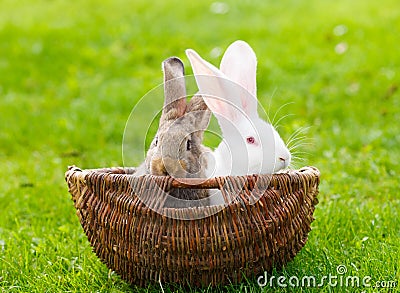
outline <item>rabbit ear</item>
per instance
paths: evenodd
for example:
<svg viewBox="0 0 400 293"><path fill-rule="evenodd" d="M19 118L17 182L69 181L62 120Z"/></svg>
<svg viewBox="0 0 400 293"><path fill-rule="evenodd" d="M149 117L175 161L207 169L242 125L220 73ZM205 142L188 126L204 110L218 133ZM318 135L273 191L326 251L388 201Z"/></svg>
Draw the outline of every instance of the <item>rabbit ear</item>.
<svg viewBox="0 0 400 293"><path fill-rule="evenodd" d="M250 116L257 115L256 81L256 73L257 61L256 56L253 50L246 42L238 40L231 44L227 49L221 61L220 68L223 73L230 79L240 85L249 92L241 91L240 97L242 106L245 113Z"/></svg>
<svg viewBox="0 0 400 293"><path fill-rule="evenodd" d="M187 112L188 112L194 115L195 119L194 118L195 129L197 130L195 134L202 140L203 134L204 132L207 128L209 124L211 117L211 113L204 101L201 95L194 95L190 101L187 108Z"/></svg>
<svg viewBox="0 0 400 293"><path fill-rule="evenodd" d="M179 58L175 57L170 57L163 62L162 65L164 76L164 105L160 121L169 120L174 120L184 115L186 108L186 89L184 75L184 66L182 62Z"/></svg>
<svg viewBox="0 0 400 293"><path fill-rule="evenodd" d="M238 120L238 107L240 108L241 103L234 91L234 87L232 83L221 71L211 64L204 60L192 49L186 50L186 54L192 66L193 72L199 89L199 93L203 98L208 107L213 113L223 117L229 121L234 122Z"/></svg>

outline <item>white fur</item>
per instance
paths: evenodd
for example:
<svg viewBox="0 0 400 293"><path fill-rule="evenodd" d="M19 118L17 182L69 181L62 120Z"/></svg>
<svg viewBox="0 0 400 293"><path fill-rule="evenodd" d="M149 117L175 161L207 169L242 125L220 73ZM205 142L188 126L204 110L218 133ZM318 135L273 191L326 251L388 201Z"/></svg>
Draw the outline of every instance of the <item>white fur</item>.
<svg viewBox="0 0 400 293"><path fill-rule="evenodd" d="M208 177L232 175L239 175L269 173L274 173L290 165L291 155L283 141L273 126L260 118L257 111L258 102L256 96L256 70L257 62L255 54L251 47L244 41L236 41L228 47L222 59L219 69L201 58L194 50L188 49L186 53L191 63L199 91L207 105L216 117L222 132L223 140L212 154L213 158L208 158L209 165L206 171ZM247 137L254 137L256 143L250 145L247 141ZM221 203L221 197L215 203Z"/></svg>

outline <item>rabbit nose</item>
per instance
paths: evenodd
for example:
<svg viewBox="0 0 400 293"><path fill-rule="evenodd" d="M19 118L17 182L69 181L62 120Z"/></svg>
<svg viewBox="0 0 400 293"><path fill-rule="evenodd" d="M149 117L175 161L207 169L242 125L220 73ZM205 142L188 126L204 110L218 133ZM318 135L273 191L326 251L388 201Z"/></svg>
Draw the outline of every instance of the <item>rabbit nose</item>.
<svg viewBox="0 0 400 293"><path fill-rule="evenodd" d="M152 175L163 176L167 175L166 169L164 164L162 158L154 158L151 162L151 170L150 170Z"/></svg>
<svg viewBox="0 0 400 293"><path fill-rule="evenodd" d="M151 167L151 172L153 175L164 176L169 175L175 177L185 177L186 168L186 164L183 160L179 160L173 159L169 157L161 158L162 157L153 159Z"/></svg>
<svg viewBox="0 0 400 293"><path fill-rule="evenodd" d="M289 160L283 157L279 157L279 160L283 163L285 168L288 166Z"/></svg>

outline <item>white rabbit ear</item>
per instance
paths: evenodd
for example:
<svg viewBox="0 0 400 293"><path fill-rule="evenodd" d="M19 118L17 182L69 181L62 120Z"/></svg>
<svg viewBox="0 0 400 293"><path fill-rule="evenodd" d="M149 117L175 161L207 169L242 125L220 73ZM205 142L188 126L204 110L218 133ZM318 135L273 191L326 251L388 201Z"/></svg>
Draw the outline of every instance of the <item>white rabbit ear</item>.
<svg viewBox="0 0 400 293"><path fill-rule="evenodd" d="M229 120L229 121L234 122L238 120L238 107L241 108L241 103L234 91L234 87L231 81L216 67L203 59L192 49L187 49L186 54L192 66L193 72L199 89L199 93L203 98L208 107L212 112Z"/></svg>
<svg viewBox="0 0 400 293"><path fill-rule="evenodd" d="M257 61L256 56L252 48L245 41L238 40L231 44L227 49L221 61L220 68L223 73L230 79L240 85L248 91L250 95L243 90L240 96L243 109L246 114L250 116L257 115L256 81L256 75Z"/></svg>

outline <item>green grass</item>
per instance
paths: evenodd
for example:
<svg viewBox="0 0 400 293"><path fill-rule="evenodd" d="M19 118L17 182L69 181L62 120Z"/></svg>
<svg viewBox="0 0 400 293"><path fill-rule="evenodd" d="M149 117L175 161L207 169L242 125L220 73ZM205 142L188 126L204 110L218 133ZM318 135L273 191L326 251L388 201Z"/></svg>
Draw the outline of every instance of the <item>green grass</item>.
<svg viewBox="0 0 400 293"><path fill-rule="evenodd" d="M121 147L123 131L133 105L147 92L162 81L160 62L171 55L178 55L188 64L184 54L185 48L193 48L214 64L218 64L221 57L210 54L214 48L224 49L234 40L243 39L251 44L258 56L258 92L261 103L274 114L282 104L292 102L276 115L294 114L282 120L280 131L284 139L301 127L311 126L306 135L314 141L312 147L303 147L305 162L297 163L317 166L321 172L320 200L307 244L295 259L281 271L273 271L273 276L314 276L318 279L336 272L337 265L346 265L349 275L370 276L373 281L399 281L400 203L399 185L400 167L400 95L398 89L400 85L400 13L397 0L367 1L226 1L230 10L223 15L210 12L211 1L186 2L176 1L102 1L101 5L94 1L22 1L2 0L0 5L0 287L2 292L122 292L129 291L158 292L159 286L144 289L132 288L104 266L93 253L81 228L63 178L68 164L88 168L122 165ZM259 292L255 279L241 284L218 288L227 291ZM295 292L299 289L266 286L264 292ZM353 289L324 285L323 292L336 292ZM166 292L185 291L174 285L165 285ZM338 44L347 50L340 54L334 51ZM371 288L362 288L369 292L379 291ZM304 292L311 292L317 289L304 288Z"/></svg>

